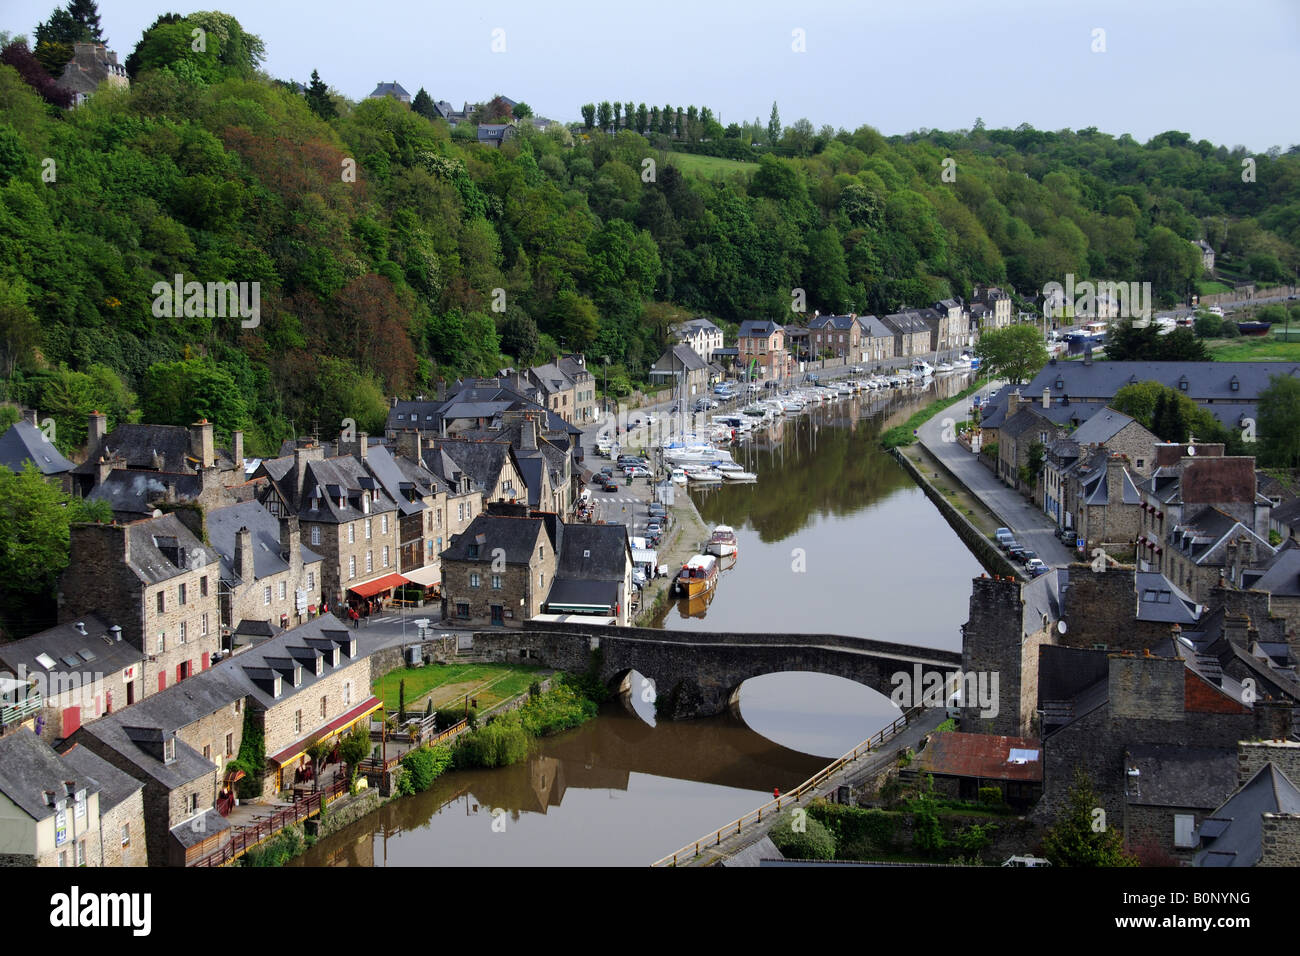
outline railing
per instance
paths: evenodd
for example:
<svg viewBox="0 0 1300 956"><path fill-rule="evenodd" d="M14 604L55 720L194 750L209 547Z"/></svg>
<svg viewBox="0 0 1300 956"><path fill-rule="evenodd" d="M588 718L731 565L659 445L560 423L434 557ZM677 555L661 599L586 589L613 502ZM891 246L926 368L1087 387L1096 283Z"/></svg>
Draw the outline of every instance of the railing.
<svg viewBox="0 0 1300 956"><path fill-rule="evenodd" d="M680 858L692 859L699 854L702 847L720 845L724 836L740 835L745 826L756 824L762 820L765 813L770 817L792 803L798 803L803 796L818 789L821 785L848 764L878 747L906 727L924 708L914 707L886 727L858 745L851 751L837 759L788 793L769 801L758 808L652 864L651 867L676 866Z"/></svg>
<svg viewBox="0 0 1300 956"><path fill-rule="evenodd" d="M396 767L405 753L386 759L370 757L361 762L358 769L363 773L385 773ZM434 746L456 736L468 728L468 719L463 719L432 737L420 741L414 749Z"/></svg>
<svg viewBox="0 0 1300 956"><path fill-rule="evenodd" d="M43 705L42 696L38 691L20 702L0 706L0 730L7 729L12 724L21 723L39 712Z"/></svg>
<svg viewBox="0 0 1300 956"><path fill-rule="evenodd" d="M236 834L219 849L198 860L192 865L196 867L217 867L226 865L286 827L318 814L325 802L348 789L349 781L345 778L340 778L326 788L307 794L296 800L291 806L280 809L267 818L249 826L242 826Z"/></svg>

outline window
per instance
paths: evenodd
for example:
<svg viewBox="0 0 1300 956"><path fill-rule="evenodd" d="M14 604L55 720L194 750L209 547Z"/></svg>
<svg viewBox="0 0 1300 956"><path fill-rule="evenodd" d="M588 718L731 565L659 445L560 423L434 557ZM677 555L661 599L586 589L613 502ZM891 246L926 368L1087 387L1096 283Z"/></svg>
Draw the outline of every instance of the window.
<svg viewBox="0 0 1300 956"><path fill-rule="evenodd" d="M542 559L544 556L544 551L543 547L539 546L539 559Z"/></svg>
<svg viewBox="0 0 1300 956"><path fill-rule="evenodd" d="M366 572L368 573L373 570L373 552L369 551L366 554Z"/></svg>
<svg viewBox="0 0 1300 956"><path fill-rule="evenodd" d="M349 556L349 579L354 579L356 575L356 556Z"/></svg>
<svg viewBox="0 0 1300 956"><path fill-rule="evenodd" d="M539 588L544 587L544 573L539 573Z"/></svg>
<svg viewBox="0 0 1300 956"><path fill-rule="evenodd" d="M472 588L476 588L480 587L480 575L477 573L470 573L469 578L469 586Z"/></svg>
<svg viewBox="0 0 1300 956"><path fill-rule="evenodd" d="M1195 819L1193 814L1174 814L1174 846L1180 848L1194 848L1198 843L1195 832Z"/></svg>
<svg viewBox="0 0 1300 956"><path fill-rule="evenodd" d="M180 644L185 644L187 641L187 624L184 620L179 623L179 632L178 639Z"/></svg>
<svg viewBox="0 0 1300 956"><path fill-rule="evenodd" d="M180 605L184 605L187 603L186 598L186 585L182 583L178 585L178 601Z"/></svg>
<svg viewBox="0 0 1300 956"><path fill-rule="evenodd" d="M237 699L233 704L233 710L234 714L238 716L242 710L242 699Z"/></svg>
<svg viewBox="0 0 1300 956"><path fill-rule="evenodd" d="M311 531L311 543L318 546L321 542L321 535L319 526L312 526Z"/></svg>
<svg viewBox="0 0 1300 956"><path fill-rule="evenodd" d="M385 545L382 550L382 567L388 567L389 565L390 550L389 546Z"/></svg>
<svg viewBox="0 0 1300 956"><path fill-rule="evenodd" d="M322 696L320 699L320 714L321 718L325 718L327 715L327 696Z"/></svg>
<svg viewBox="0 0 1300 956"><path fill-rule="evenodd" d="M165 762L169 762L175 759L175 736L166 738L164 746L164 758Z"/></svg>
<svg viewBox="0 0 1300 956"><path fill-rule="evenodd" d="M1144 467L1144 459L1136 459L1136 468L1140 470Z"/></svg>
<svg viewBox="0 0 1300 956"><path fill-rule="evenodd" d="M86 842L85 839L78 841L76 848L76 865L81 867L86 865Z"/></svg>
<svg viewBox="0 0 1300 956"><path fill-rule="evenodd" d="M295 713L294 722L294 728L295 732L301 732L302 728L302 711L298 709Z"/></svg>
<svg viewBox="0 0 1300 956"><path fill-rule="evenodd" d="M493 589L502 590L502 576L494 574L491 579L492 581L491 585Z"/></svg>
<svg viewBox="0 0 1300 956"><path fill-rule="evenodd" d="M270 605L272 598L272 588L268 585L263 588L263 601L264 605Z"/></svg>
<svg viewBox="0 0 1300 956"><path fill-rule="evenodd" d="M389 530L388 514L381 515L381 533L387 534Z"/></svg>
<svg viewBox="0 0 1300 956"><path fill-rule="evenodd" d="M468 619L470 615L469 612L469 603L457 603L456 607L457 611L457 617L463 619Z"/></svg>
<svg viewBox="0 0 1300 956"><path fill-rule="evenodd" d="M365 526L365 536L366 540L370 540L372 537L372 519L366 519Z"/></svg>
<svg viewBox="0 0 1300 956"><path fill-rule="evenodd" d="M199 798L197 793L191 793L189 800L189 809L191 813L198 813L198 800Z"/></svg>
<svg viewBox="0 0 1300 956"><path fill-rule="evenodd" d="M201 597L208 597L208 579L206 575L200 579L200 593Z"/></svg>
<svg viewBox="0 0 1300 956"><path fill-rule="evenodd" d="M307 577L308 590L315 590L315 576L313 571L309 571Z"/></svg>
<svg viewBox="0 0 1300 956"><path fill-rule="evenodd" d="M164 592L160 590L156 596L156 609L159 616L165 612L165 597Z"/></svg>
<svg viewBox="0 0 1300 956"><path fill-rule="evenodd" d="M355 542L355 524L349 524L348 529L348 540L350 544Z"/></svg>
<svg viewBox="0 0 1300 956"><path fill-rule="evenodd" d="M287 594L287 583L283 581L279 583L279 598L281 601L286 600Z"/></svg>
<svg viewBox="0 0 1300 956"><path fill-rule="evenodd" d="M233 747L233 733L227 733L225 737L225 755L228 757L232 756L234 752Z"/></svg>
<svg viewBox="0 0 1300 956"><path fill-rule="evenodd" d="M130 843L130 831L129 824L124 824L121 828L120 839L122 847L129 847Z"/></svg>
<svg viewBox="0 0 1300 956"><path fill-rule="evenodd" d="M343 704L346 706L350 705L352 701L352 686L351 681L345 681L343 685Z"/></svg>
<svg viewBox="0 0 1300 956"><path fill-rule="evenodd" d="M165 638L165 632L160 632L157 638L156 645L156 653L163 653L166 647Z"/></svg>
<svg viewBox="0 0 1300 956"><path fill-rule="evenodd" d="M464 521L464 502L458 504L458 521Z"/></svg>
<svg viewBox="0 0 1300 956"><path fill-rule="evenodd" d="M202 750L204 759L210 761L211 759L211 748L210 744L205 744Z"/></svg>

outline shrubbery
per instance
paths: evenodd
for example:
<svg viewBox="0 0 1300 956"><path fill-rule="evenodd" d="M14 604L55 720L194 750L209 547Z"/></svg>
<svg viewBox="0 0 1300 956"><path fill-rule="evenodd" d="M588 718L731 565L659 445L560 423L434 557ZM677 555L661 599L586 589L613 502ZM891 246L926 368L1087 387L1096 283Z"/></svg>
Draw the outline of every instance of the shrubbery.
<svg viewBox="0 0 1300 956"><path fill-rule="evenodd" d="M829 830L815 818L805 812L785 814L771 829L768 835L776 846L787 859L829 860L836 858L836 842Z"/></svg>
<svg viewBox="0 0 1300 956"><path fill-rule="evenodd" d="M518 762L526 757L529 749L529 738L523 727L519 713L513 712L499 717L460 738L454 754L456 769L489 768L508 766Z"/></svg>
<svg viewBox="0 0 1300 956"><path fill-rule="evenodd" d="M410 751L401 758L400 762L403 772L398 783L399 792L406 794L417 793L427 791L436 778L442 774L453 762L453 753L450 747L440 745L429 748L422 748Z"/></svg>

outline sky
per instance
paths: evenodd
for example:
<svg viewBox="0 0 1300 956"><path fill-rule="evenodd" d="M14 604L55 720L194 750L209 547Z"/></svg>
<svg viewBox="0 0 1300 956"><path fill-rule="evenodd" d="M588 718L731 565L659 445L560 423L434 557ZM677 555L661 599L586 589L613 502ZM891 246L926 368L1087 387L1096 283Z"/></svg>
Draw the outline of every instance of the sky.
<svg viewBox="0 0 1300 956"><path fill-rule="evenodd" d="M213 0L195 8L163 0L99 0L103 30L122 61L159 13L216 6L266 41L268 74L306 82L312 70L349 99L362 99L381 81L399 81L413 96L420 87L458 107L501 93L554 120L578 120L582 104L601 100L708 106L725 123L768 119L774 101L786 126L801 118L850 131L867 123L889 136L920 129L967 130L981 117L986 127L1095 128L1141 140L1174 128L1230 148L1240 145L1253 152L1300 143L1300 0L785 0L565 0L541 5L534 0L394 0L372 5L349 0ZM0 0L0 30L27 34L54 9L53 0Z"/></svg>

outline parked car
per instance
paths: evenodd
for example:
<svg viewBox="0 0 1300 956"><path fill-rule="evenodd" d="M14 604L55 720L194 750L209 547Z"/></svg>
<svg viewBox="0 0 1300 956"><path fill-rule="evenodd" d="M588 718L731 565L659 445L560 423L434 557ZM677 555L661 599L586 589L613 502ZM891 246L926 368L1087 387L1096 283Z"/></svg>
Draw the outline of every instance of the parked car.
<svg viewBox="0 0 1300 956"><path fill-rule="evenodd" d="M653 475L650 470L643 466L638 465L636 466L630 466L624 469L624 474L628 480L639 477L649 478Z"/></svg>
<svg viewBox="0 0 1300 956"><path fill-rule="evenodd" d="M654 537L660 536L662 534L663 528L660 522L652 519L647 526L647 535Z"/></svg>
<svg viewBox="0 0 1300 956"><path fill-rule="evenodd" d="M592 476L591 483L592 485L603 488L608 481L612 480L612 476L601 473L597 473Z"/></svg>
<svg viewBox="0 0 1300 956"><path fill-rule="evenodd" d="M1042 574L1047 573L1050 569L1045 563L1035 557L1025 564L1026 570L1031 576L1036 577Z"/></svg>
<svg viewBox="0 0 1300 956"><path fill-rule="evenodd" d="M1004 539L1013 536L1013 532L1009 528L1003 527L998 527L995 532L995 539L1000 542Z"/></svg>
<svg viewBox="0 0 1300 956"><path fill-rule="evenodd" d="M1027 565L1032 561L1039 561L1038 555L1033 550L1024 550L1019 556L1018 558L1022 564Z"/></svg>
<svg viewBox="0 0 1300 956"><path fill-rule="evenodd" d="M619 487L617 481L610 479L603 484L603 490L606 492L613 492L618 491Z"/></svg>
<svg viewBox="0 0 1300 956"><path fill-rule="evenodd" d="M662 517L667 515L667 507L663 503L657 502L651 502L648 506L648 513L653 517Z"/></svg>
<svg viewBox="0 0 1300 956"><path fill-rule="evenodd" d="M614 468L611 466L604 466L600 469L599 474L607 476L612 477L614 473Z"/></svg>
<svg viewBox="0 0 1300 956"><path fill-rule="evenodd" d="M1007 553L1008 557L1015 560L1019 560L1021 556L1026 552L1025 548L1018 544L1016 544L1007 549Z"/></svg>
<svg viewBox="0 0 1300 956"><path fill-rule="evenodd" d="M999 539L999 546L1003 552L1009 552L1012 547L1017 547L1019 542L1013 537L1006 537Z"/></svg>

